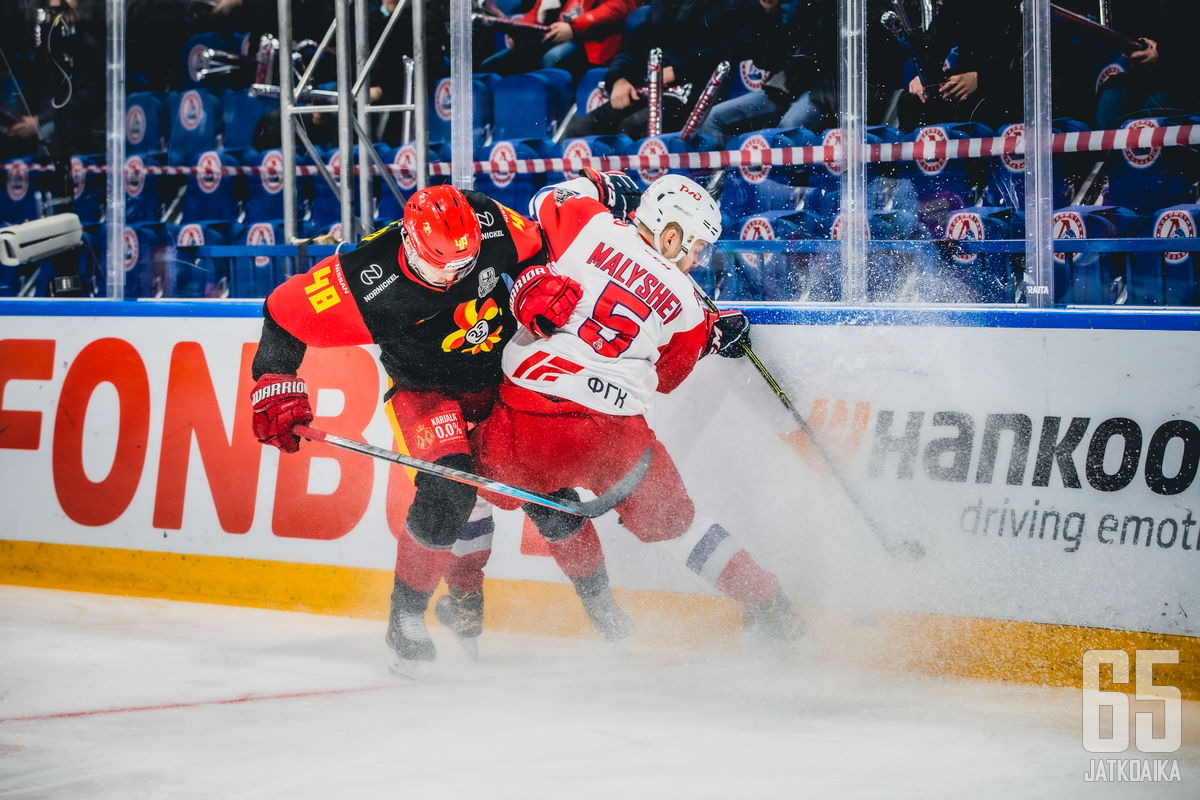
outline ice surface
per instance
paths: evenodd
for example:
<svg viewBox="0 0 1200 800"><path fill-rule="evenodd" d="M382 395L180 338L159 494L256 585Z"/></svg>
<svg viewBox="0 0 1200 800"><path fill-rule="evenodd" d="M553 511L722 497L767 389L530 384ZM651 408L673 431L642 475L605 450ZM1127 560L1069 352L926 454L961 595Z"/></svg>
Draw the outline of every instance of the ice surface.
<svg viewBox="0 0 1200 800"><path fill-rule="evenodd" d="M745 650L716 653L636 647L624 652L604 643L484 632L479 663L470 663L442 628L432 630L441 658L420 680L406 680L387 673L383 622L239 608L0 586L0 797L9 798L577 798L957 798L1200 797L1200 749L1194 724L1185 723L1183 750L1176 754L1183 783L1102 785L1083 781L1090 757L1080 745L1080 694L1074 690L849 671L803 658L784 660ZM1188 702L1184 719L1195 722L1196 704Z"/></svg>

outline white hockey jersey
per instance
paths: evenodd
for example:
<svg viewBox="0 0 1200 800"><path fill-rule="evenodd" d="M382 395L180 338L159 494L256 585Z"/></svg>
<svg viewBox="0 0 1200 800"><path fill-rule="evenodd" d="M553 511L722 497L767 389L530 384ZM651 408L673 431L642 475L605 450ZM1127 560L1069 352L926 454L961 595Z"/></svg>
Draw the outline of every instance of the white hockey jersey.
<svg viewBox="0 0 1200 800"><path fill-rule="evenodd" d="M593 199L559 188L537 197L535 211L557 270L581 283L583 295L570 319L548 338L538 338L523 327L506 346L502 358L503 373L514 384L613 415L640 415L648 411L654 392L670 392L690 373L707 344L708 320L688 277L660 256L630 224L615 219L604 205Z"/></svg>

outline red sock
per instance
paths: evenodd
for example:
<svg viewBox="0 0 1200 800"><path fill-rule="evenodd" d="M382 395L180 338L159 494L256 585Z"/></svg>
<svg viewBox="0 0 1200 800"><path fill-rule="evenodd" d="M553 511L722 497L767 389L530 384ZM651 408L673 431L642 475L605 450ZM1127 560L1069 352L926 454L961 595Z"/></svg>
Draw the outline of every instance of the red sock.
<svg viewBox="0 0 1200 800"><path fill-rule="evenodd" d="M548 542L549 549L564 574L571 579L586 577L594 574L605 563L599 539L593 524L589 519L579 530L566 538L555 542Z"/></svg>
<svg viewBox="0 0 1200 800"><path fill-rule="evenodd" d="M780 584L776 576L757 565L746 551L742 549L737 551L729 560L714 583L715 587L728 596L740 602L754 604L767 601L780 590Z"/></svg>
<svg viewBox="0 0 1200 800"><path fill-rule="evenodd" d="M445 566L444 576L447 586L459 592L471 593L482 591L483 569L490 557L491 549L473 552L463 556L451 555Z"/></svg>
<svg viewBox="0 0 1200 800"><path fill-rule="evenodd" d="M397 539L397 554L395 574L405 585L419 592L430 593L435 589L441 578L450 554L449 549L433 549L417 541L406 529Z"/></svg>

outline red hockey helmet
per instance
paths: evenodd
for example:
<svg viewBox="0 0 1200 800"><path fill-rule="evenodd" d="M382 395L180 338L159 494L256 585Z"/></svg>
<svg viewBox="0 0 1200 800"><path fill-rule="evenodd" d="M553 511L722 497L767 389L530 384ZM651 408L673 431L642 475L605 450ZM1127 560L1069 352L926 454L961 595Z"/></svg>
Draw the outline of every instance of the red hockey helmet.
<svg viewBox="0 0 1200 800"><path fill-rule="evenodd" d="M405 206L403 219L405 252L408 264L420 278L436 288L443 289L463 279L475 266L482 240L480 224L466 197L462 192L450 185L437 185L420 190L410 197Z"/></svg>

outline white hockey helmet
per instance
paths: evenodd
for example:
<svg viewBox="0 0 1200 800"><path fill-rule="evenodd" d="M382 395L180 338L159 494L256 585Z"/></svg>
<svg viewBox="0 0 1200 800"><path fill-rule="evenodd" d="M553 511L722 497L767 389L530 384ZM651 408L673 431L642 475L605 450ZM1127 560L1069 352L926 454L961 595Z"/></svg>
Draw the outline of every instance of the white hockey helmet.
<svg viewBox="0 0 1200 800"><path fill-rule="evenodd" d="M712 258L713 246L722 232L722 219L718 204L704 188L690 178L680 175L666 175L653 181L642 195L635 219L654 234L654 246L661 252L660 235L670 222L679 225L682 231L682 249L671 261L675 264L690 251L697 247L697 242L703 242L696 255L697 264L703 266Z"/></svg>

